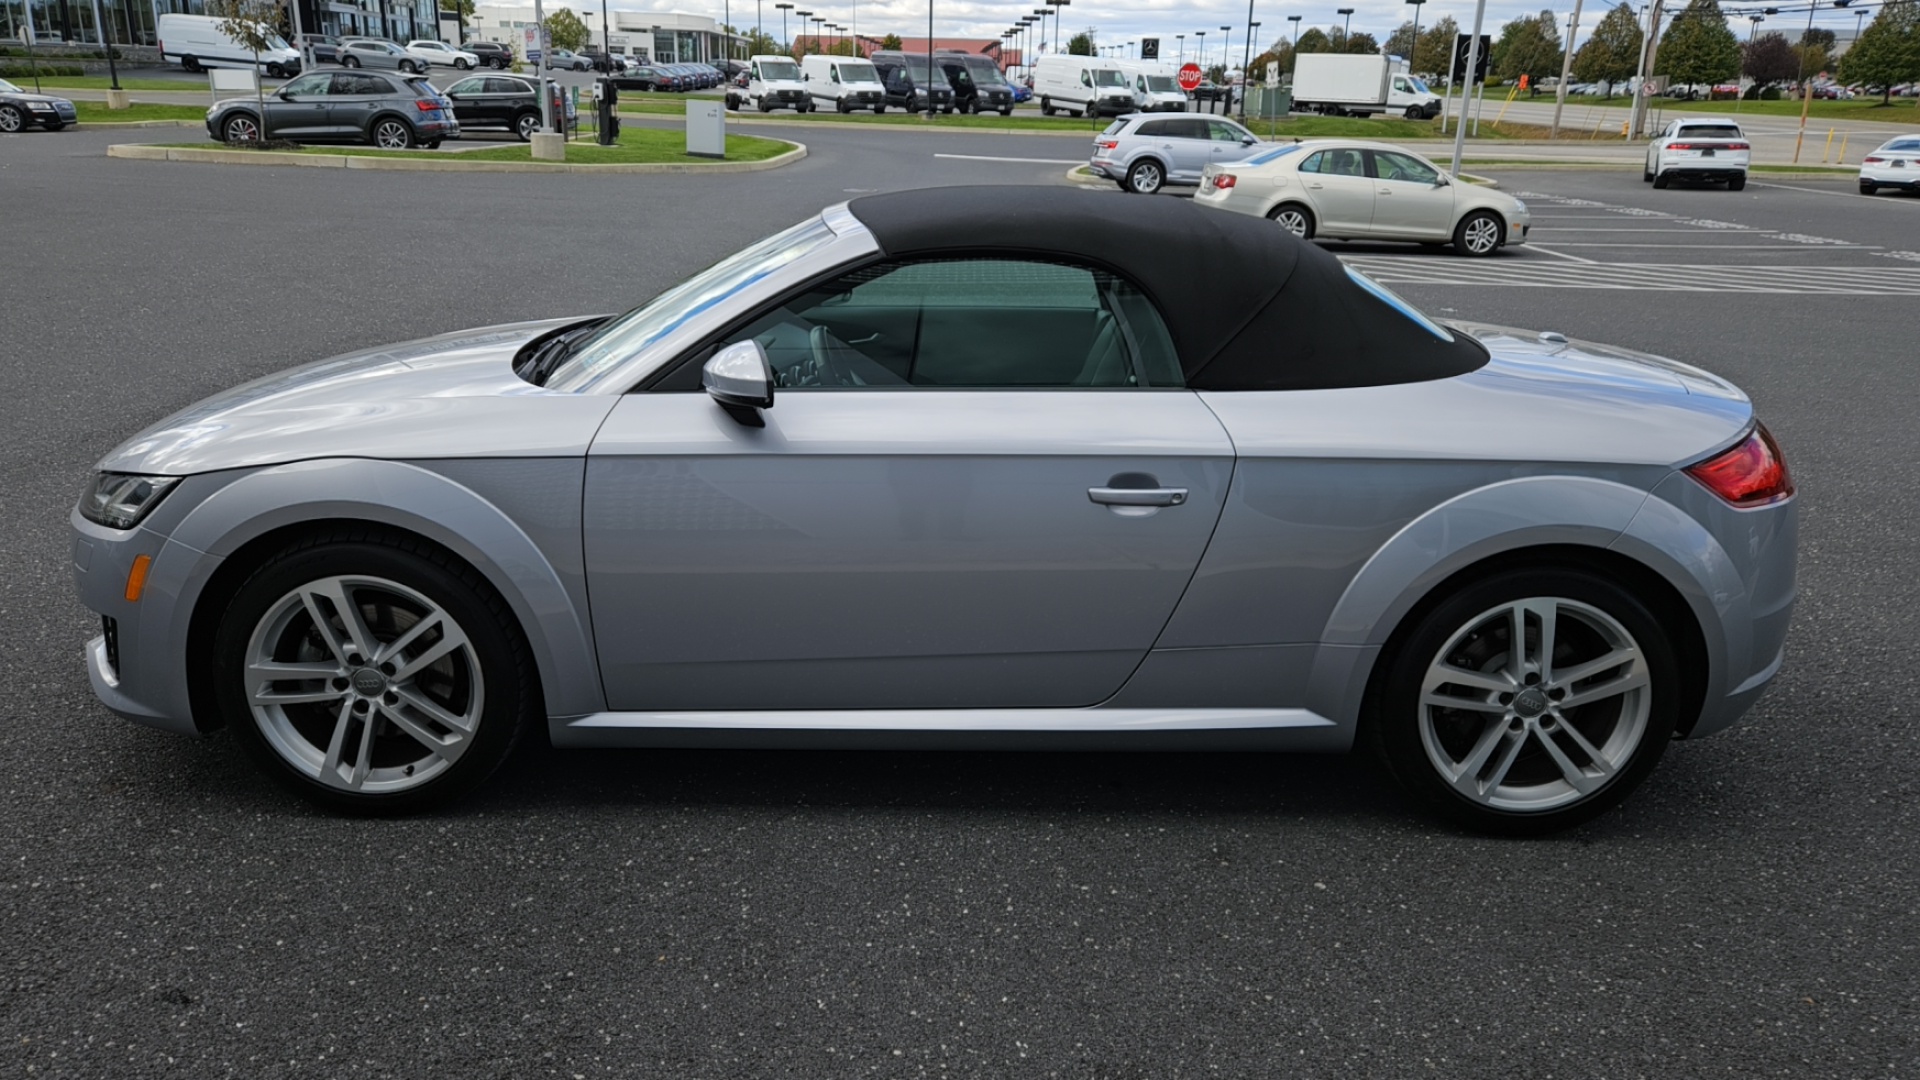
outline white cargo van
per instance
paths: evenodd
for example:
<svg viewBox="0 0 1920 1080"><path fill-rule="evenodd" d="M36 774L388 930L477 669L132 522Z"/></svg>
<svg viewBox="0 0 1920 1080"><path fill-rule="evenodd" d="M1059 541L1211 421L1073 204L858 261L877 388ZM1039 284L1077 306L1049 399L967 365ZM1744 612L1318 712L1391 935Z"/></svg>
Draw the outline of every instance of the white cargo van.
<svg viewBox="0 0 1920 1080"><path fill-rule="evenodd" d="M1109 61L1127 77L1133 93L1135 110L1142 112L1183 112L1187 110L1188 100L1186 93L1179 88L1175 71L1171 66L1152 61L1130 60Z"/></svg>
<svg viewBox="0 0 1920 1080"><path fill-rule="evenodd" d="M726 94L728 108L737 110L752 107L768 113L777 108L791 108L798 112L813 111L812 101L798 64L788 56L776 54L757 54L750 57L748 63L748 83L745 89L729 88Z"/></svg>
<svg viewBox="0 0 1920 1080"><path fill-rule="evenodd" d="M1034 67L1033 90L1045 115L1054 115L1056 111L1065 111L1075 116L1090 115L1122 115L1135 111L1136 106L1129 79L1111 60L1079 55L1049 54L1038 57Z"/></svg>
<svg viewBox="0 0 1920 1080"><path fill-rule="evenodd" d="M198 72L207 68L255 69L273 77L291 77L301 70L301 54L276 35L269 35L272 48L259 54L257 64L254 53L243 44L219 30L221 19L210 16L164 13L158 17L156 32L163 60L181 65L188 72Z"/></svg>
<svg viewBox="0 0 1920 1080"><path fill-rule="evenodd" d="M884 113L886 106L885 87L873 63L865 59L829 54L809 54L801 59L801 74L816 106L822 103L830 104L843 114L857 109L871 109L876 113Z"/></svg>
<svg viewBox="0 0 1920 1080"><path fill-rule="evenodd" d="M1366 117L1381 113L1399 114L1409 119L1430 119L1439 115L1442 105L1440 98L1408 72L1406 62L1397 57L1370 54L1302 54L1296 58L1292 92L1294 111Z"/></svg>

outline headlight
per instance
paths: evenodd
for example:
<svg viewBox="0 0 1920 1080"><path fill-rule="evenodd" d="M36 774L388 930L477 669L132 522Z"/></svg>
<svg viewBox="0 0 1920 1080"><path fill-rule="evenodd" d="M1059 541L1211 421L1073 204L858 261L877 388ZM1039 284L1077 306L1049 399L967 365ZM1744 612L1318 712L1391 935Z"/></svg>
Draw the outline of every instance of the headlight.
<svg viewBox="0 0 1920 1080"><path fill-rule="evenodd" d="M126 530L136 526L178 481L177 477L143 476L103 472L96 475L81 500L79 508L83 517L90 521L113 529Z"/></svg>
<svg viewBox="0 0 1920 1080"><path fill-rule="evenodd" d="M1518 199L1514 199L1514 204L1516 212L1522 214L1526 214L1529 212L1527 206L1523 200Z"/></svg>

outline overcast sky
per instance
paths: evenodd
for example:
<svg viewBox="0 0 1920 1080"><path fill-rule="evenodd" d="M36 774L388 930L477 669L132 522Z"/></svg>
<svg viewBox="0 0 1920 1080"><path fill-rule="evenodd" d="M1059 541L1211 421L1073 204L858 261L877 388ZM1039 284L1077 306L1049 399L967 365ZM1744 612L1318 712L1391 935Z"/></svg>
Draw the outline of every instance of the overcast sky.
<svg viewBox="0 0 1920 1080"><path fill-rule="evenodd" d="M1161 37L1163 58L1172 59L1180 47L1174 35L1185 34L1190 59L1200 30L1205 30L1207 47L1217 62L1221 47L1221 26L1230 24L1235 63L1241 54L1248 11L1244 3L1179 0L1072 0L1060 15L1063 38L1092 27L1099 42L1120 44L1145 37ZM1289 31L1288 15L1301 15L1301 27L1339 25L1338 7L1353 6L1352 29L1382 38L1411 17L1414 8L1400 0L1328 0L1324 4L1255 0L1253 18L1261 22L1257 43L1267 44ZM832 21L856 27L861 34L926 36L928 4L912 0L816 0L805 6ZM933 0L934 31L938 37L996 38L1021 16L1041 7L1040 1L990 3L969 0ZM1544 5L1513 0L1488 0L1484 31L1495 35L1502 24L1516 17L1537 14ZM1429 0L1420 11L1422 27L1450 14L1465 29L1471 24L1475 6L1462 0ZM723 16L722 3L684 0L635 4L615 3L621 9L675 11ZM1581 37L1590 32L1611 5L1607 0L1588 0L1583 4ZM1816 15L1816 25L1851 30L1855 24L1852 13L1837 10ZM754 0L734 0L730 12L734 24L746 29L754 24ZM779 13L771 0L764 0L760 8L770 33L779 36ZM1571 0L1548 5L1563 24L1572 11ZM1685 0L1668 0L1668 11L1677 10ZM1047 39L1052 40L1052 18L1047 19ZM790 21L790 34L801 30ZM1741 18L1737 30L1748 29Z"/></svg>

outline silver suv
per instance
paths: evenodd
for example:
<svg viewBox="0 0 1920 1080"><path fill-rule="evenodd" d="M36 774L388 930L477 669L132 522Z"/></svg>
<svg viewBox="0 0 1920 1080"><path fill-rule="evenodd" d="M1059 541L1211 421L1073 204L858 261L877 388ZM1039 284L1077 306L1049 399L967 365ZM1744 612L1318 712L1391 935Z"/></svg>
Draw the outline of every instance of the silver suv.
<svg viewBox="0 0 1920 1080"><path fill-rule="evenodd" d="M1096 138L1089 168L1095 175L1116 181L1124 190L1151 195L1167 185L1197 185L1207 165L1237 162L1256 151L1260 144L1257 137L1241 125L1223 117L1128 114L1117 119Z"/></svg>

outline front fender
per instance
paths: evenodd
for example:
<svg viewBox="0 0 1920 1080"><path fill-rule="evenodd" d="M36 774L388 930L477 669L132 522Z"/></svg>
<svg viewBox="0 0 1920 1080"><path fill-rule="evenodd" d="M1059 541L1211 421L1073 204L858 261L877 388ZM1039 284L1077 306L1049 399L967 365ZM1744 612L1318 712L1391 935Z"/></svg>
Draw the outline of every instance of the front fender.
<svg viewBox="0 0 1920 1080"><path fill-rule="evenodd" d="M569 590L549 558L518 524L487 499L449 478L412 464L368 459L333 459L295 463L253 471L219 489L187 513L171 531L170 541L211 557L193 560L155 560L156 576L165 561L175 581L154 581L176 598L166 639L179 654L171 669L185 672L187 632L193 609L218 564L252 541L272 531L304 522L355 521L383 524L420 534L467 560L500 591L526 635L540 674L549 715L579 715L605 709L584 597ZM187 716L186 691L182 679L176 704Z"/></svg>

